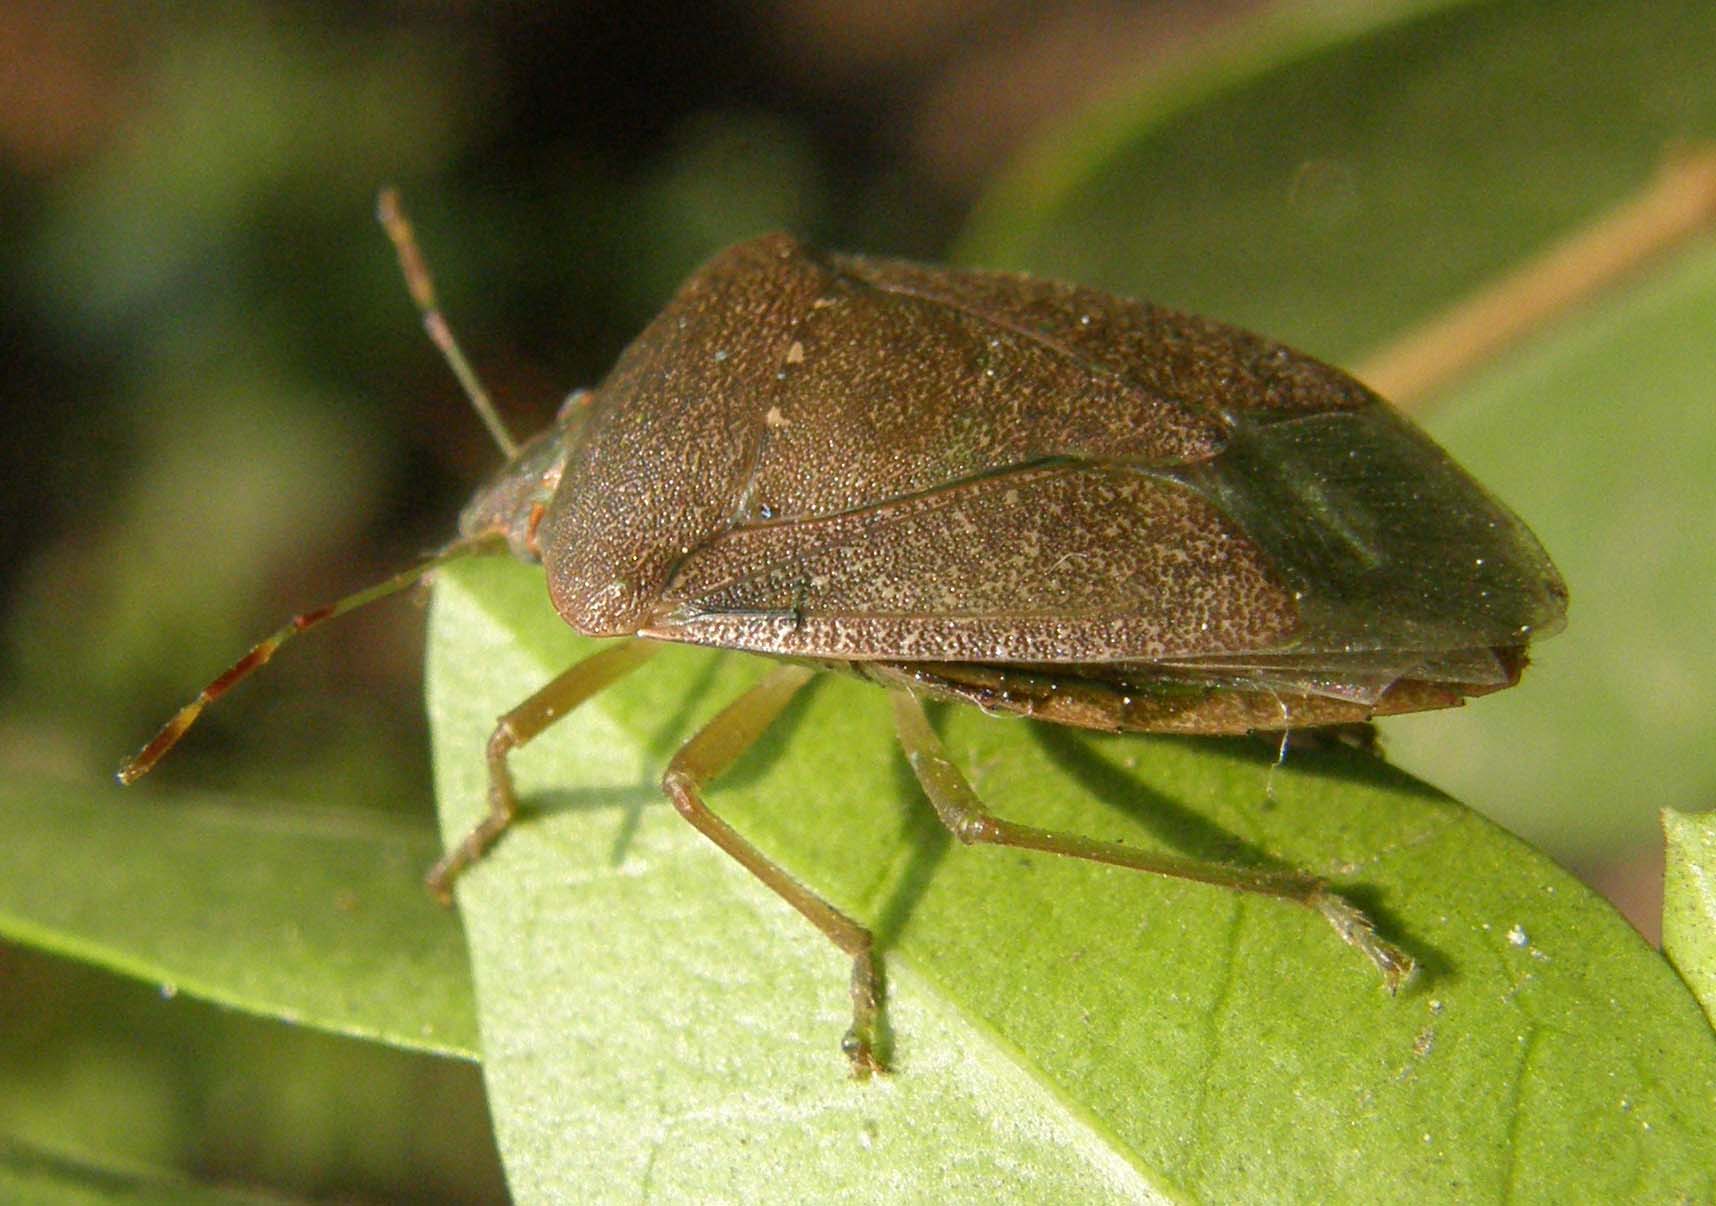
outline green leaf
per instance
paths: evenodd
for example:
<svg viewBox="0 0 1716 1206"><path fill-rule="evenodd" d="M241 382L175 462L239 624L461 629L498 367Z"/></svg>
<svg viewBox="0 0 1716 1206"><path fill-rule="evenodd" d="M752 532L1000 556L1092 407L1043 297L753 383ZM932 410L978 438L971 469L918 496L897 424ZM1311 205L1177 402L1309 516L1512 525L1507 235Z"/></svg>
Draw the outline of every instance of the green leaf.
<svg viewBox="0 0 1716 1206"><path fill-rule="evenodd" d="M1629 1L1515 0L1439 6L1403 20L1377 20L1375 6L1311 6L1270 18L1231 52L1050 133L986 199L959 251L963 260L1069 277L1238 322L1339 362L1355 360L1640 192L1676 147L1716 136L1716 91L1709 87L1709 47L1716 44L1716 6ZM1705 615L1716 588L1716 544L1707 535L1716 504L1716 431L1709 422L1708 383L1716 374L1716 280L1708 247L1638 290L1581 318L1556 340L1523 349L1430 416L1431 431L1535 528L1571 586L1569 634L1539 646L1523 686L1464 714L1398 720L1387 731L1390 756L1567 859L1590 860L1651 840L1660 806L1702 807L1716 766L1716 650Z"/></svg>
<svg viewBox="0 0 1716 1206"><path fill-rule="evenodd" d="M854 1085L836 1047L846 1019L846 962L813 928L679 819L655 785L675 744L759 673L757 660L675 647L513 758L528 815L458 887L475 966L486 1078L511 1187L525 1199L717 1195L736 1200L823 1200L842 1195L1024 1200L1436 1198L1457 1184L1468 1197L1710 1197L1716 1134L1716 1038L1672 970L1608 907L1519 841L1377 760L1355 752L1292 753L1280 768L1264 743L1098 737L951 708L937 716L953 755L997 813L1032 823L1202 856L1279 857L1337 879L1426 964L1423 980L1395 999L1317 917L1290 906L1045 855L956 847L937 827L893 744L885 694L860 683L825 677L709 794L710 805L797 877L877 929L888 964L896 1076ZM461 835L484 810L484 746L495 716L589 650L548 608L540 572L498 558L452 567L438 583L431 624L430 699L445 836Z"/></svg>
<svg viewBox="0 0 1716 1206"><path fill-rule="evenodd" d="M1716 1027L1716 811L1692 815L1665 809L1662 821L1666 844L1666 862L1663 937L1664 951L1701 1003L1712 1025Z"/></svg>
<svg viewBox="0 0 1716 1206"><path fill-rule="evenodd" d="M436 852L429 828L378 814L281 808L265 802L179 796L13 777L0 783L0 811L8 838L0 844L0 935L251 1012L414 1049L471 1057L477 1045L473 1003L457 922L427 898L419 879Z"/></svg>

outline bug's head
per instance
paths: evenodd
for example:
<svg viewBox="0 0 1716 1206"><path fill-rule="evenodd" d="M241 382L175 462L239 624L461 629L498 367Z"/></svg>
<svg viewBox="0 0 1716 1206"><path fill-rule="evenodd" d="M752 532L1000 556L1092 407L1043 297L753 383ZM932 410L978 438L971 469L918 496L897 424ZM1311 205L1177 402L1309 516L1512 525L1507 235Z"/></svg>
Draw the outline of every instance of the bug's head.
<svg viewBox="0 0 1716 1206"><path fill-rule="evenodd" d="M587 390L577 390L565 400L553 424L521 445L505 466L479 489L460 514L459 526L462 537L469 538L490 534L504 536L513 554L529 562L542 559L536 532L549 500L553 496L593 395Z"/></svg>

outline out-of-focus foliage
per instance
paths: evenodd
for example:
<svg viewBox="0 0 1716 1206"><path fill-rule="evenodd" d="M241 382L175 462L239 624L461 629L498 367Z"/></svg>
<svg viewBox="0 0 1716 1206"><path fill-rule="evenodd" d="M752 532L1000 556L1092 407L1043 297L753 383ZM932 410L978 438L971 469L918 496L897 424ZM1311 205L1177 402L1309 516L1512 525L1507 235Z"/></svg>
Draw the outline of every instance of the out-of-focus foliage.
<svg viewBox="0 0 1716 1206"><path fill-rule="evenodd" d="M464 947L454 915L426 907L416 884L439 850L427 825L374 810L270 808L265 801L210 799L180 793L168 801L138 806L123 826L115 824L111 787L11 777L0 783L0 807L9 821L9 840L0 847L0 930L35 945L256 1014L409 1048L475 1059L478 1043ZM42 892L44 867L77 890Z"/></svg>
<svg viewBox="0 0 1716 1206"><path fill-rule="evenodd" d="M306 1195L368 1194L389 1199L498 1200L503 1193L477 1067L471 1064L411 1055L377 1044L333 1039L320 1032L253 1019L140 983L13 948L0 949L0 1060L6 1092L0 1098L0 1198L9 1202L134 1200L114 1191L134 1177L149 1186L174 1168L212 1187L264 1187ZM182 1202L189 1186L168 1184L140 1201Z"/></svg>

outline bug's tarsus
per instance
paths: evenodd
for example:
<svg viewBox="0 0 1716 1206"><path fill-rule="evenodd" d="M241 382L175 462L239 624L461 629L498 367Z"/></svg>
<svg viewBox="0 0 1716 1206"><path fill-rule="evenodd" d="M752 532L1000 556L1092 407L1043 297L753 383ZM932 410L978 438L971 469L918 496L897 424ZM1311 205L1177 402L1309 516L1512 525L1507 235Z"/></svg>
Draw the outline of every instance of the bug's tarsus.
<svg viewBox="0 0 1716 1206"><path fill-rule="evenodd" d="M1410 979L1416 969L1415 961L1398 947L1380 938L1371 919L1349 901L1324 886L1309 903L1326 918L1345 941L1366 955L1380 971L1386 988L1392 994Z"/></svg>
<svg viewBox="0 0 1716 1206"><path fill-rule="evenodd" d="M144 775L176 744L206 707L270 660L283 643L299 633L355 609L409 587L433 569L452 560L497 547L501 540L493 535L455 542L439 553L402 572L323 607L300 614L261 641L203 689L196 698L179 710L138 754L124 761L116 775L121 783L129 786Z"/></svg>
<svg viewBox="0 0 1716 1206"><path fill-rule="evenodd" d="M506 458L510 461L516 456L518 445L494 406L490 396L462 351L439 307L432 278L396 189L388 186L378 194L377 217L395 248L411 298L420 312L425 329L448 363L470 401Z"/></svg>
<svg viewBox="0 0 1716 1206"><path fill-rule="evenodd" d="M1369 918L1320 879L1300 873L1257 870L1158 854L1114 843L1021 825L991 815L947 753L930 725L919 698L906 689L891 689L897 733L910 765L943 824L962 843L1020 847L1295 901L1323 915L1347 943L1366 955L1377 968L1391 994L1413 971L1413 961L1403 951L1378 937Z"/></svg>
<svg viewBox="0 0 1716 1206"><path fill-rule="evenodd" d="M885 1075L889 1071L885 1051L889 1043L884 1034L884 1018L881 999L882 981L872 948L866 946L854 953L850 982L850 998L854 1021L842 1039L841 1048L847 1059L854 1079L867 1079L873 1075ZM860 929L861 933L868 939L868 931Z"/></svg>
<svg viewBox="0 0 1716 1206"><path fill-rule="evenodd" d="M453 883L464 869L482 857L512 823L517 813L517 801L507 763L508 756L593 695L644 663L660 648L656 642L631 640L608 648L574 664L499 719L487 746L489 812L426 874L426 887L443 904L451 904Z"/></svg>

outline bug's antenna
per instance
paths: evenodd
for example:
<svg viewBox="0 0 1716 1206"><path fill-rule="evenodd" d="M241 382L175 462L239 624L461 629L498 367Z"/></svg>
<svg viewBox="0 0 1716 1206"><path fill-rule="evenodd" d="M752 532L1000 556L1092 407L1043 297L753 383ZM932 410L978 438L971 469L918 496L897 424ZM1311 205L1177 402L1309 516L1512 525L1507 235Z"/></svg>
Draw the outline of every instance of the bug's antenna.
<svg viewBox="0 0 1716 1206"><path fill-rule="evenodd" d="M491 534L456 541L435 555L406 570L326 606L300 614L259 643L202 690L197 697L178 711L137 755L123 762L116 776L122 784L130 785L143 776L176 744L208 705L270 660L279 647L296 634L410 586L433 569L447 562L495 547L499 539Z"/></svg>
<svg viewBox="0 0 1716 1206"><path fill-rule="evenodd" d="M416 242L413 227L404 212L397 190L389 186L381 190L377 204L378 219L395 247L402 272L413 300L421 314L425 329L447 361L475 409L508 460L516 455L518 445L497 412L487 392L461 350L438 305L431 275Z"/></svg>

